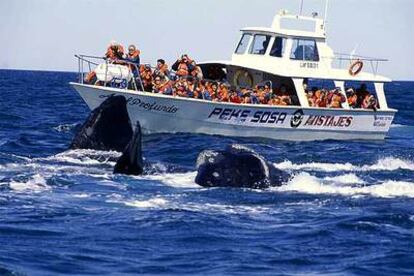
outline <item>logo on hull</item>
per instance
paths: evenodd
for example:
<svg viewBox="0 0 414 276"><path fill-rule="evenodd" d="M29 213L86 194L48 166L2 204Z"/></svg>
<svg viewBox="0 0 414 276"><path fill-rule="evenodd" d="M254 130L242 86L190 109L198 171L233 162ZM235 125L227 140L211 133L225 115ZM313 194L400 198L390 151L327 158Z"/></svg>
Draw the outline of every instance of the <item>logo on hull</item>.
<svg viewBox="0 0 414 276"><path fill-rule="evenodd" d="M301 108L294 113L293 114L291 118L291 122L290 123L292 128L298 128L301 124L303 120L304 114L303 110Z"/></svg>

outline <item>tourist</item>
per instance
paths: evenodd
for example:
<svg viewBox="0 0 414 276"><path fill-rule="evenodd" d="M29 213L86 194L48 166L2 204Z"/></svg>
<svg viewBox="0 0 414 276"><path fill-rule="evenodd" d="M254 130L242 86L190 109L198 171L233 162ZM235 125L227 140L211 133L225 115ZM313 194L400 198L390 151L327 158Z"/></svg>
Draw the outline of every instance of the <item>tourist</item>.
<svg viewBox="0 0 414 276"><path fill-rule="evenodd" d="M115 41L112 41L107 49L105 56L108 59L113 61L122 60L124 56L124 48L122 45Z"/></svg>
<svg viewBox="0 0 414 276"><path fill-rule="evenodd" d="M158 59L157 61L157 65L154 71L154 76L164 75L165 76L168 78L170 78L169 68L164 59Z"/></svg>
<svg viewBox="0 0 414 276"><path fill-rule="evenodd" d="M173 64L172 68L175 72L176 70L176 75L180 77L187 77L193 69L193 67L191 64L192 60L188 57L189 56L185 54L183 55L182 55L180 59L179 59Z"/></svg>

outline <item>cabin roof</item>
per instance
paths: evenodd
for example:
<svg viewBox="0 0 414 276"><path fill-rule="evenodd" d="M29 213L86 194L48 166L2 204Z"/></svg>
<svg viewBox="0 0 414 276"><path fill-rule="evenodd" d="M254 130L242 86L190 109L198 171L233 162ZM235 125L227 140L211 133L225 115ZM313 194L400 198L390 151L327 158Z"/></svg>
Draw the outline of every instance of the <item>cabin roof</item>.
<svg viewBox="0 0 414 276"><path fill-rule="evenodd" d="M325 36L314 32L301 31L295 30L286 30L280 29L276 30L272 28L266 27L248 27L240 29L242 32L263 33L273 35L279 35L289 37L305 37L319 39L325 39Z"/></svg>

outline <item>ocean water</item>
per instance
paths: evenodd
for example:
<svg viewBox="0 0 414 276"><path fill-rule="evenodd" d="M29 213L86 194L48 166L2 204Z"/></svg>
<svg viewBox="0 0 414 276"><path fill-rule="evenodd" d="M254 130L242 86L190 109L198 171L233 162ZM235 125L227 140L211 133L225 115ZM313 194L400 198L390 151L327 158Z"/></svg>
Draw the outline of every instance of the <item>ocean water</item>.
<svg viewBox="0 0 414 276"><path fill-rule="evenodd" d="M0 77L0 275L117 274L206 274L213 275L342 274L414 274L414 82L395 82L386 86L389 105L400 110L385 141L309 142L304 143L182 134L172 135L152 135L144 137L144 155L149 163L148 175L137 177L112 175L113 159L120 153L85 150L67 150L75 130L90 112L67 82L76 80L77 74L2 70ZM196 158L199 152L207 148L220 149L231 143L240 143L249 146L265 156L277 167L291 172L294 176L285 186L265 190L202 188L194 183Z"/></svg>

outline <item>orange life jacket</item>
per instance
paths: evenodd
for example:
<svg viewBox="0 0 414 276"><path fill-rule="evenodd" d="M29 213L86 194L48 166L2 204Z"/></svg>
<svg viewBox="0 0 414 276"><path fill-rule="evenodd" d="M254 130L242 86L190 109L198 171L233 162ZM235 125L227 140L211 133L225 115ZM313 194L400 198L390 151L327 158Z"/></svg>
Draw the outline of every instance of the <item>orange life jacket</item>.
<svg viewBox="0 0 414 276"><path fill-rule="evenodd" d="M179 76L188 76L189 74L189 70L187 64L183 62L181 62L178 67L178 69L176 73Z"/></svg>
<svg viewBox="0 0 414 276"><path fill-rule="evenodd" d="M158 73L159 72L160 72L164 74L166 74L168 72L168 68L169 69L167 64L161 64L161 66L157 66Z"/></svg>

